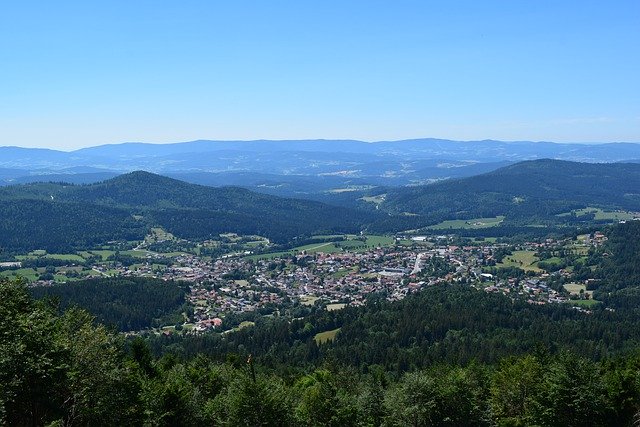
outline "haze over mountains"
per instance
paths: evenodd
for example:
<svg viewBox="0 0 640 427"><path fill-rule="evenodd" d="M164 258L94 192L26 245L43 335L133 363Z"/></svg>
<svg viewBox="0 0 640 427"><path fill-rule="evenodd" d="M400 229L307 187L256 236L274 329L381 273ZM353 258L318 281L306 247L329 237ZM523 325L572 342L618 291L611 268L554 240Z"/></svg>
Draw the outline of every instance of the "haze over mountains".
<svg viewBox="0 0 640 427"><path fill-rule="evenodd" d="M545 142L456 141L435 139L414 139L416 140L368 142L348 140L238 141L197 141L169 144L124 143L86 148L70 152L12 147L0 147L0 184L24 183L42 181L61 181L73 183L91 183L111 178L125 172L144 170L177 178L189 182L215 186L226 185L238 185L260 192L283 196L310 197L323 200L323 193L334 190L360 190L367 186L392 186L417 185L447 178L461 178L491 171L518 161L546 158L586 162L616 162L640 159L640 144L626 143L600 144L561 144Z"/></svg>

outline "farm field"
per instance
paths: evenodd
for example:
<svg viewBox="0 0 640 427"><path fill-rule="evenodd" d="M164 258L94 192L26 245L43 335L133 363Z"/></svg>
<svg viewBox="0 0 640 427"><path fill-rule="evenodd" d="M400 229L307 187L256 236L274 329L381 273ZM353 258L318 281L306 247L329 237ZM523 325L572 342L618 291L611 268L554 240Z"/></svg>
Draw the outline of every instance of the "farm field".
<svg viewBox="0 0 640 427"><path fill-rule="evenodd" d="M24 269L7 270L0 272L0 277L9 278L15 278L20 277L25 279L28 281L34 281L38 279L40 273L35 271L31 268L22 268ZM41 270L44 271L44 269Z"/></svg>
<svg viewBox="0 0 640 427"><path fill-rule="evenodd" d="M535 264L540 260L535 256L535 251L514 251L512 255L506 255L501 263L496 264L496 267L500 268L509 267L517 267L522 269L526 271L531 271L538 272L542 270Z"/></svg>
<svg viewBox="0 0 640 427"><path fill-rule="evenodd" d="M273 252L246 256L246 259L256 260L271 259L286 256L290 256L303 251L310 253L315 253L319 252L328 253L335 253L344 251L359 252L363 252L373 247L384 247L393 245L395 241L394 237L379 235L371 235L365 236L367 241L356 240L356 235L318 235L317 238L330 238L335 237L336 241L332 242L314 243L296 247L286 251ZM345 236L346 240L336 240Z"/></svg>
<svg viewBox="0 0 640 427"><path fill-rule="evenodd" d="M19 255L15 257L18 260L22 260L44 258L48 258L67 261L74 261L81 262L85 259L80 255L76 253L62 254L50 254L43 250L36 250L24 255Z"/></svg>
<svg viewBox="0 0 640 427"><path fill-rule="evenodd" d="M478 218L463 220L447 220L435 225L427 227L427 229L435 230L458 229L479 229L493 227L500 225L500 223L504 221L505 217L503 216L496 216L498 217L486 218Z"/></svg>
<svg viewBox="0 0 640 427"><path fill-rule="evenodd" d="M586 300L569 300L568 303L572 305L578 306L586 308L591 308L600 303L601 302L596 300L590 299Z"/></svg>
<svg viewBox="0 0 640 427"><path fill-rule="evenodd" d="M593 219L603 221L605 220L614 221L631 220L637 216L630 212L622 211L606 211L600 208L592 207L588 207L583 209L579 209L557 215L557 216L562 217L571 215L573 212L576 216L580 216L593 213L595 218Z"/></svg>
<svg viewBox="0 0 640 427"><path fill-rule="evenodd" d="M88 258L94 256L100 256L103 261L114 254L115 254L115 251L109 250L90 250L86 251L81 251L77 253L84 258Z"/></svg>
<svg viewBox="0 0 640 427"><path fill-rule="evenodd" d="M591 298L594 291L590 291L586 290L586 286L582 284L573 283L563 284L564 289L572 295L580 295L581 290Z"/></svg>

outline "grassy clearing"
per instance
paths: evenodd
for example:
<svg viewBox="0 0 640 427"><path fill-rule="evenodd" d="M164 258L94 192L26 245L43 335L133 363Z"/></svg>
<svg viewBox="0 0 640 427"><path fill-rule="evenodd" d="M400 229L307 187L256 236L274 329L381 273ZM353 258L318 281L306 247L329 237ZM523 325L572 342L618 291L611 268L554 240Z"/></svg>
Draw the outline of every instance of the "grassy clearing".
<svg viewBox="0 0 640 427"><path fill-rule="evenodd" d="M175 236L161 228L151 228L150 232L145 238L145 242L150 243L161 241L170 240L176 240Z"/></svg>
<svg viewBox="0 0 640 427"><path fill-rule="evenodd" d="M317 344L322 344L334 340L336 336L340 329L341 328L337 328L337 329L327 331L319 333L318 333L314 336L314 340L315 340Z"/></svg>
<svg viewBox="0 0 640 427"><path fill-rule="evenodd" d="M335 311L343 309L346 305L347 304L341 303L338 303L334 304L328 304L326 307L328 312L329 311Z"/></svg>
<svg viewBox="0 0 640 427"><path fill-rule="evenodd" d="M327 193L334 194L338 194L342 193L359 191L368 190L374 188L372 185L350 185L350 186L328 190Z"/></svg>
<svg viewBox="0 0 640 427"><path fill-rule="evenodd" d="M369 203L373 203L377 205L382 203L385 201L386 194L387 193L374 196L365 196L358 199Z"/></svg>
<svg viewBox="0 0 640 427"><path fill-rule="evenodd" d="M478 218L463 220L450 220L444 221L438 224L427 227L429 229L435 230L456 229L479 229L493 227L500 225L504 221L505 217L503 215L491 218Z"/></svg>
<svg viewBox="0 0 640 427"><path fill-rule="evenodd" d="M574 210L556 215L559 217L565 217L574 214L577 216L581 216L589 214L594 214L594 220L605 220L612 221L631 220L637 216L632 213L624 211L606 211L600 208L592 207L586 207L588 208Z"/></svg>
<svg viewBox="0 0 640 427"><path fill-rule="evenodd" d="M393 245L395 240L393 237L381 235L367 235L366 238L367 236L366 244L369 245L373 245L377 247L380 246L380 247Z"/></svg>
<svg viewBox="0 0 640 427"><path fill-rule="evenodd" d="M179 251L181 252L172 252L162 253L160 254L164 257L174 257L190 255L191 254L187 252L183 252Z"/></svg>
<svg viewBox="0 0 640 427"><path fill-rule="evenodd" d="M562 259L558 257L553 257L543 260L539 261L549 264L553 264L556 265L562 263Z"/></svg>
<svg viewBox="0 0 640 427"><path fill-rule="evenodd" d="M88 254L101 257L102 260L104 261L109 257L115 254L115 251L109 250L90 250L92 251L88 251Z"/></svg>
<svg viewBox="0 0 640 427"><path fill-rule="evenodd" d="M563 284L564 289L571 294L577 295L579 294L581 290L586 292L586 286L582 284L573 283Z"/></svg>
<svg viewBox="0 0 640 427"><path fill-rule="evenodd" d="M320 235L318 237L328 238L332 237L341 238L347 237L347 240L337 240L332 242L318 243L314 243L298 247L285 251L275 252L262 254L250 255L244 258L254 260L262 260L285 257L289 257L297 253L304 251L309 254L320 252L325 253L334 253L346 251L349 252L362 252L367 250L372 247L392 246L395 242L394 237L379 235L370 235L366 236L366 243L355 238L359 236L351 235L324 236Z"/></svg>
<svg viewBox="0 0 640 427"><path fill-rule="evenodd" d="M14 279L19 277L23 278L28 281L34 281L38 279L41 273L35 271L31 268L22 268L24 269L8 270L0 272L0 277Z"/></svg>
<svg viewBox="0 0 640 427"><path fill-rule="evenodd" d="M305 295L307 296L301 296L300 298L300 302L302 305L309 306L313 306L315 303L319 298L315 296Z"/></svg>
<svg viewBox="0 0 640 427"><path fill-rule="evenodd" d="M83 262L84 258L81 256L77 254L48 254L45 258L49 258L67 261Z"/></svg>
<svg viewBox="0 0 640 427"><path fill-rule="evenodd" d="M496 243L497 239L496 237L480 237L482 238L478 238L474 239L478 242L491 243Z"/></svg>
<svg viewBox="0 0 640 427"><path fill-rule="evenodd" d="M276 258L289 257L295 254L296 253L292 250L288 251L274 252L270 253L260 254L246 256L245 259L257 261L255 260L267 260Z"/></svg>
<svg viewBox="0 0 640 427"><path fill-rule="evenodd" d="M61 260L75 262L82 262L86 259L77 254L48 254L45 252L40 255L33 255L33 253L26 255L22 255L16 256L16 259L21 260L33 259L46 258Z"/></svg>
<svg viewBox="0 0 640 427"><path fill-rule="evenodd" d="M120 253L123 255L140 258L146 258L147 256L152 254L153 253L145 250L127 250Z"/></svg>
<svg viewBox="0 0 640 427"><path fill-rule="evenodd" d="M239 330L247 327L254 326L255 324L255 322L249 321L244 321L240 323L237 328L235 328L233 329Z"/></svg>
<svg viewBox="0 0 640 427"><path fill-rule="evenodd" d="M568 303L572 305L588 308L594 307L596 305L600 304L600 301L591 299L587 299L589 300L569 300Z"/></svg>
<svg viewBox="0 0 640 427"><path fill-rule="evenodd" d="M317 253L315 252L331 253L340 252L341 248L335 244L337 242L329 242L320 244L316 243L302 246L294 248L294 251L299 252L305 251L308 253Z"/></svg>
<svg viewBox="0 0 640 427"><path fill-rule="evenodd" d="M514 251L512 255L506 255L501 263L496 264L496 267L500 268L509 267L517 267L522 269L528 271L540 272L542 270L535 265L539 260L535 255L535 251Z"/></svg>

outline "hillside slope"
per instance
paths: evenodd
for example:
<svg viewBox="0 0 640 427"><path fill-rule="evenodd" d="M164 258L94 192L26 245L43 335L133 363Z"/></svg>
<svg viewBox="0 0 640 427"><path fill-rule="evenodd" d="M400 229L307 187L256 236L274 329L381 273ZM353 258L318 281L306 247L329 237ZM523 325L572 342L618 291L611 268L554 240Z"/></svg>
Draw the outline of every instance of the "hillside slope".
<svg viewBox="0 0 640 427"><path fill-rule="evenodd" d="M484 217L504 215L511 219L549 218L571 210L588 206L599 206L640 211L640 165L623 163L613 164L600 164L580 163L545 159L521 162L484 174L468 178L444 181L430 185L388 189L380 209L392 214L408 213L418 215L426 222L446 219Z"/></svg>
<svg viewBox="0 0 640 427"><path fill-rule="evenodd" d="M277 242L284 242L296 236L318 232L356 232L371 219L371 214L332 206L317 202L275 197L233 187L214 188L191 184L145 172L133 172L100 183L81 186L49 183L10 186L0 189L0 247L11 250L38 249L59 250L96 244L110 240L129 240L141 238L151 226L162 226L180 238L205 239L226 232L263 235Z"/></svg>

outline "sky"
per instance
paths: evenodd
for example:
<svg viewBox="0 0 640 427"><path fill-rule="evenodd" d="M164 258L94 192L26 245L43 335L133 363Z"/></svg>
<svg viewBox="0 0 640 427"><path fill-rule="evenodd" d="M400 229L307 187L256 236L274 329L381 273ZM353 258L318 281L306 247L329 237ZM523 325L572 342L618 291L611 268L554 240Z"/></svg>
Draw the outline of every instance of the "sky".
<svg viewBox="0 0 640 427"><path fill-rule="evenodd" d="M34 2L26 0L0 3L0 146L44 147L68 150L95 145L133 141L162 143L204 139L357 139L369 141L429 137L463 140L495 139L570 142L640 142L640 0L621 1L513 0L488 1L267 0L198 1L136 0Z"/></svg>

